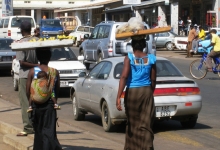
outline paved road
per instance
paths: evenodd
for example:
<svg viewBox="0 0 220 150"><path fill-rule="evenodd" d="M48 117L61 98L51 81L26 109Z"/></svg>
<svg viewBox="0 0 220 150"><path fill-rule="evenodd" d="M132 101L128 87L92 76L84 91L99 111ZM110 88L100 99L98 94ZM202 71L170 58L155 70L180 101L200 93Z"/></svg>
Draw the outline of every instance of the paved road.
<svg viewBox="0 0 220 150"><path fill-rule="evenodd" d="M220 122L219 118L220 114L219 96L219 92L220 87L219 82L220 78L216 75L209 73L205 79L201 80L196 80L201 90L203 101L203 106L200 114L199 115L198 122L195 128L193 129L184 130L181 126L179 122L175 121L167 121L156 123L154 127L155 137L155 149L164 150L176 149L181 150L189 149L192 150L213 150L220 149ZM61 95L59 99L59 103L62 107L62 110L58 111L59 120L71 126L75 126L104 138L117 142L123 145L124 143L124 130L123 126L118 132L114 133L107 133L103 131L100 117L90 114L86 115L85 121L78 122L73 120L71 101L69 98L69 89L65 89L61 91ZM13 102L14 103L19 104L18 93L13 90L11 77L7 74L0 74L0 95L5 99ZM169 58L181 71L187 77L192 78L189 74L189 65L192 59ZM157 54L164 52L159 50ZM78 49L73 48L75 52Z"/></svg>

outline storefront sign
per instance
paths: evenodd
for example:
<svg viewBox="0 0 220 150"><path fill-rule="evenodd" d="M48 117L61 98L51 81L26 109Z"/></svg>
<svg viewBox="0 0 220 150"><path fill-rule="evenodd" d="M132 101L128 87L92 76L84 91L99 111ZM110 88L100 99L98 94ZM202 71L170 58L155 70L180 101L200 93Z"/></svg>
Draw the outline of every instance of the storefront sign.
<svg viewBox="0 0 220 150"><path fill-rule="evenodd" d="M2 0L2 17L8 16L12 16L13 14L13 0Z"/></svg>
<svg viewBox="0 0 220 150"><path fill-rule="evenodd" d="M141 4L141 0L123 0L123 4L134 4L132 5L137 4Z"/></svg>

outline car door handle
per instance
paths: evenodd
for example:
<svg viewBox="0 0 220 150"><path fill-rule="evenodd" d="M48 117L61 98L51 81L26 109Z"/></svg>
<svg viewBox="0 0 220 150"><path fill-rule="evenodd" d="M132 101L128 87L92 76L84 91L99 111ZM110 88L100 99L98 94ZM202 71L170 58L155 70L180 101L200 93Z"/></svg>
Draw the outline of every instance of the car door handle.
<svg viewBox="0 0 220 150"><path fill-rule="evenodd" d="M6 33L8 32L4 32L2 33Z"/></svg>

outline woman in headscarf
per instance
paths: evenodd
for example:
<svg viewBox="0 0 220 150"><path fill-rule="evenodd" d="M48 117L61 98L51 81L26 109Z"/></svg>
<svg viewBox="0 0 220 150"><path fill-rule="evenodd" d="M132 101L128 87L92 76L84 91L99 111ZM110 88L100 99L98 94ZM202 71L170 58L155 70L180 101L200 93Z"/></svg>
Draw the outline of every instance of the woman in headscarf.
<svg viewBox="0 0 220 150"><path fill-rule="evenodd" d="M146 44L145 35L141 35L137 36L133 36L131 42L133 49L133 53L128 53L124 60L124 66L120 80L116 104L117 109L120 111L122 110L121 104L121 100L120 98L126 85L125 99L124 97L125 112L127 117L126 136L124 150L154 150L153 144L154 134L152 130L153 121L155 116L155 109L153 93L155 89L156 83L156 57L152 54L147 54L143 52L143 49L146 48Z"/></svg>

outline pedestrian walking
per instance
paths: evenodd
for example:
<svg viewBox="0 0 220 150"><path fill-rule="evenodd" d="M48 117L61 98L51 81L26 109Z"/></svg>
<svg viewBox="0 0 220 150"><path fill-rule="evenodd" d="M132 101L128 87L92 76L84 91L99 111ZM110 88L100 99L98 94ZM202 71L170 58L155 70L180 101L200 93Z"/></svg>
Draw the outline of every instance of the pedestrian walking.
<svg viewBox="0 0 220 150"><path fill-rule="evenodd" d="M210 45L205 48L207 48L211 46L213 46L213 50L210 50L212 51L208 54L206 63L207 67L207 70L211 72L213 71L212 68L212 59L215 57L219 57L220 55L220 38L216 33L218 32L214 29L213 28L210 32L211 37L211 41Z"/></svg>
<svg viewBox="0 0 220 150"><path fill-rule="evenodd" d="M192 26L191 24L189 33L188 38L187 50L187 54L186 58L192 57L192 53L190 52L192 49L192 41L196 38L197 34L195 29L193 25Z"/></svg>
<svg viewBox="0 0 220 150"><path fill-rule="evenodd" d="M56 109L53 107L55 106L54 102L50 97L46 102L42 103L37 102L33 100L32 105L32 112L31 110L32 115L31 119L33 123L34 130L35 130L33 150L62 150L62 148L57 138L56 130L57 114ZM30 94L33 87L31 87L32 80L37 78L37 74L41 71L45 71L48 75L48 77L53 84L54 94L57 101L60 87L60 80L59 73L56 69L48 67L48 63L49 63L51 57L51 53L50 48L37 48L36 50L36 54L37 58L40 63L41 64L37 67L33 68L29 71L27 82L27 95L28 99L30 98Z"/></svg>
<svg viewBox="0 0 220 150"><path fill-rule="evenodd" d="M181 18L180 16L178 22L179 31L179 35L183 35L184 27L184 23L182 19Z"/></svg>
<svg viewBox="0 0 220 150"><path fill-rule="evenodd" d="M190 30L190 26L192 22L189 16L187 19L187 37L188 35Z"/></svg>
<svg viewBox="0 0 220 150"><path fill-rule="evenodd" d="M120 98L126 85L126 91L124 99L125 112L127 117L126 135L125 142L124 150L153 150L154 148L153 144L154 134L152 130L152 127L155 115L155 107L153 94L155 89L156 81L156 57L152 54L147 54L142 51L146 46L145 36L139 35L134 37L133 35L131 45L132 43L133 53L128 53L124 60L124 65L121 77L119 83L119 87L116 102L116 106L119 111L123 110L122 109L121 104L121 100Z"/></svg>
<svg viewBox="0 0 220 150"><path fill-rule="evenodd" d="M23 131L17 134L17 136L26 136L29 134L33 134L34 132L32 125L29 119L28 113L25 111L28 109L29 105L28 100L26 94L26 83L28 75L30 69L36 66L38 66L38 62L36 57L35 50L30 50L26 51L18 51L16 54L16 58L19 62L20 64L19 77L19 81L18 85L19 87L19 91L18 91L21 109L22 118L23 126ZM24 38L20 39L21 42L26 41L28 41L34 38L37 40L39 38L31 36L31 23L27 21L23 21L20 26L21 33L23 37Z"/></svg>

